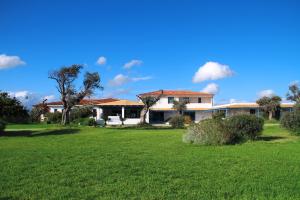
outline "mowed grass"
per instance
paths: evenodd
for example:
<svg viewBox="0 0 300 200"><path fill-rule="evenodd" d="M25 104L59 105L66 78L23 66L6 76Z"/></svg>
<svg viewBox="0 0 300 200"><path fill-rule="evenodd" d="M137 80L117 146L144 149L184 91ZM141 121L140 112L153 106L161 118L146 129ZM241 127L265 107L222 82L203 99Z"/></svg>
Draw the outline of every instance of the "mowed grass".
<svg viewBox="0 0 300 200"><path fill-rule="evenodd" d="M258 141L238 145L222 146L196 146L182 143L182 135L185 130L162 129L146 130L102 128L58 129L49 126L47 130L40 127L24 127L9 126L7 136L0 137L0 199L300 199L300 142L298 137L290 136L288 132L280 128L278 124L267 124L262 138Z"/></svg>

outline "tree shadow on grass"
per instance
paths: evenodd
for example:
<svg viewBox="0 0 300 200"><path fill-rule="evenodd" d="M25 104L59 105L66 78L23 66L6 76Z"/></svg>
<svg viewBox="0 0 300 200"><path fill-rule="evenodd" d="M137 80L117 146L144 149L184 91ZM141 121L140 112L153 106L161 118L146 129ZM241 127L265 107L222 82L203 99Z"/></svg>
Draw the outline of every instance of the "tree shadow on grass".
<svg viewBox="0 0 300 200"><path fill-rule="evenodd" d="M272 141L286 139L286 137L276 136L261 136L256 139L259 141Z"/></svg>
<svg viewBox="0 0 300 200"><path fill-rule="evenodd" d="M29 130L23 130L11 131L7 131L1 134L0 135L0 136L13 137L37 137L53 135L62 135L71 134L75 134L79 132L79 129L58 129L54 130L45 130L41 131Z"/></svg>

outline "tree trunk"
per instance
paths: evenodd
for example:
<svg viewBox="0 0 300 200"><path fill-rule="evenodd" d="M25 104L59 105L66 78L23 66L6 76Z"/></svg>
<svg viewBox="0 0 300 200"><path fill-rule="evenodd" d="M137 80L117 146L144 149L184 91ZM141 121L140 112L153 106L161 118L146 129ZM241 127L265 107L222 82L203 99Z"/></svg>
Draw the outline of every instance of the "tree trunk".
<svg viewBox="0 0 300 200"><path fill-rule="evenodd" d="M67 108L63 110L62 115L62 119L61 124L64 126L68 124L69 124L70 120L69 119L70 109Z"/></svg>
<svg viewBox="0 0 300 200"><path fill-rule="evenodd" d="M144 107L141 112L141 121L142 125L144 123L146 123L146 115L148 111L148 109L144 109Z"/></svg>
<svg viewBox="0 0 300 200"><path fill-rule="evenodd" d="M269 111L269 120L272 120L272 111Z"/></svg>

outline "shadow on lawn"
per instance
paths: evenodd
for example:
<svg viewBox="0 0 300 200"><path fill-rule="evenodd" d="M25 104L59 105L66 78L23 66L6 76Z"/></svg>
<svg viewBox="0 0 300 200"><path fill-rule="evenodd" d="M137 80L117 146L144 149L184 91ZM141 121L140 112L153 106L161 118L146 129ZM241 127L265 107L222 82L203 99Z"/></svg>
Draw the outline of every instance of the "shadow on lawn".
<svg viewBox="0 0 300 200"><path fill-rule="evenodd" d="M260 137L256 139L259 141L272 141L277 140L286 139L286 137L276 136L260 136Z"/></svg>
<svg viewBox="0 0 300 200"><path fill-rule="evenodd" d="M57 135L74 134L78 133L79 131L79 129L60 129L56 130L45 130L41 131L29 130L23 130L11 131L7 131L1 134L0 135L0 136L13 137L38 137L42 136Z"/></svg>

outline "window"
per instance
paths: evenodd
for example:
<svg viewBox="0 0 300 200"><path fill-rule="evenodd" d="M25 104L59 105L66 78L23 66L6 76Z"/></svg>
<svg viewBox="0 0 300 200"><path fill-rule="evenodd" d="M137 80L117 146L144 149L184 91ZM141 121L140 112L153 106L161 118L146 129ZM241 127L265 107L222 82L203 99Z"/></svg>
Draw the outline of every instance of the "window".
<svg viewBox="0 0 300 200"><path fill-rule="evenodd" d="M129 109L125 109L125 118L140 118L140 114L141 110L140 108L127 108Z"/></svg>
<svg viewBox="0 0 300 200"><path fill-rule="evenodd" d="M168 97L168 104L173 104L174 102L174 97Z"/></svg>
<svg viewBox="0 0 300 200"><path fill-rule="evenodd" d="M198 103L202 103L202 98L200 96L198 99Z"/></svg>
<svg viewBox="0 0 300 200"><path fill-rule="evenodd" d="M93 117L96 117L97 115L97 110L95 109L93 109Z"/></svg>
<svg viewBox="0 0 300 200"><path fill-rule="evenodd" d="M250 114L255 115L256 111L255 109L250 109Z"/></svg>
<svg viewBox="0 0 300 200"><path fill-rule="evenodd" d="M190 97L183 97L180 99L182 102L189 103L190 103L189 98Z"/></svg>

